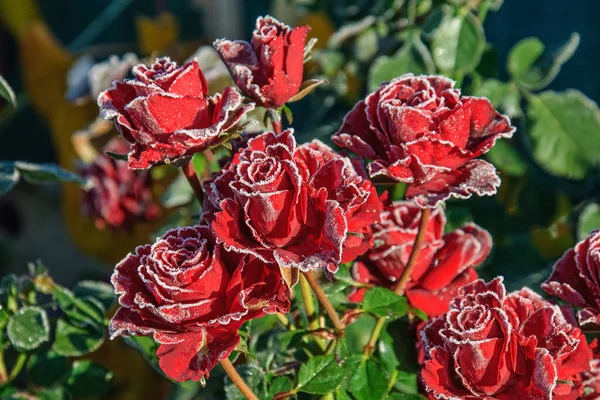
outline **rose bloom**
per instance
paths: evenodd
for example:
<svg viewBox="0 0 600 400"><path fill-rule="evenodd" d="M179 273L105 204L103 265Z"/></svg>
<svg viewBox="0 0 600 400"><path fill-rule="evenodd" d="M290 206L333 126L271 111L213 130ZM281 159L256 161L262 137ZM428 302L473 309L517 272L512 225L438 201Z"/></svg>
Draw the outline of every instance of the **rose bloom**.
<svg viewBox="0 0 600 400"><path fill-rule="evenodd" d="M152 336L160 345L157 351L160 366L166 375L177 381L198 380L207 375L217 362L229 356L241 339L237 331L245 321L271 313L289 311L288 290L277 267L263 262L252 256L243 256L226 252L217 244L209 227L200 225L174 229L169 231L152 245L139 246L116 266L111 281L119 298L120 307L110 323L111 338L121 335L133 335Z"/></svg>
<svg viewBox="0 0 600 400"><path fill-rule="evenodd" d="M581 373L582 383L581 383L584 388L584 393L583 400L596 400L600 399L600 349L598 343L598 339L593 339L589 346L593 353L593 357L591 361L589 370Z"/></svg>
<svg viewBox="0 0 600 400"><path fill-rule="evenodd" d="M283 267L297 267L304 271L320 268L336 271L344 252L358 252L367 250L360 239L348 238L349 227L361 233L378 219L379 204L376 192L368 180L363 179L348 159L335 154L331 149L319 142L297 147L291 129L279 134L267 132L248 141L248 147L237 153L226 167L205 185L204 217L209 220L217 238L228 250L255 255L267 262L274 262Z"/></svg>
<svg viewBox="0 0 600 400"><path fill-rule="evenodd" d="M175 162L182 158L204 150L220 141L220 136L235 125L247 111L253 109L253 104L243 104L243 96L232 87L227 88L221 93L208 97L206 80L196 60L190 62L180 67L168 58L160 58L150 67L139 65L133 68L134 79L115 82L112 88L102 92L98 98L101 118L113 120L117 129L125 139L131 143L128 159L129 167L133 169L145 169L158 164Z"/></svg>
<svg viewBox="0 0 600 400"><path fill-rule="evenodd" d="M493 166L485 161L474 159L490 150L498 138L511 137L515 129L511 125L508 117L498 113L486 98L461 97L459 90L454 88L454 81L438 76L415 76L408 74L381 84L380 88L358 103L346 116L341 128L332 138L336 144L372 161L367 168L371 177L382 180L408 183L407 198L413 198L420 207L432 208L450 197L467 198L473 194L490 195L495 193L500 181Z"/></svg>
<svg viewBox="0 0 600 400"><path fill-rule="evenodd" d="M405 294L412 306L420 309L430 316L437 316L447 311L451 299L455 297L459 288L477 279L478 275L474 268L481 264L489 254L492 246L492 239L488 232L474 224L469 223L457 230L444 234L446 219L442 209L438 207L433 209L427 225L423 243L414 269L405 290ZM393 289L404 270L410 256L417 233L422 209L411 201L399 201L385 207L381 215L381 221L373 226L374 246L354 263L352 270L352 277L359 282ZM350 297L351 301L361 302L365 289L358 289Z"/></svg>
<svg viewBox="0 0 600 400"><path fill-rule="evenodd" d="M550 277L542 284L542 288L548 293L580 309L577 316L580 324L591 324L600 325L600 229L592 232L587 238L577 244L574 248L569 250L558 260Z"/></svg>
<svg viewBox="0 0 600 400"><path fill-rule="evenodd" d="M128 169L127 163L118 161L103 153L91 164L84 166L81 171L82 177L87 180L89 187L83 192L82 199L83 212L94 219L97 227L101 229L107 227L115 229L123 228L130 229L136 221L150 221L159 217L161 212L160 207L154 200L151 188L151 178L147 171L135 171ZM105 146L104 150L119 153L127 150L128 144L119 138L114 138Z"/></svg>
<svg viewBox="0 0 600 400"><path fill-rule="evenodd" d="M285 104L288 100L299 92L303 77L304 49L308 32L311 29L307 26L298 27L293 29L272 17L259 17L250 43L243 41L232 41L221 39L215 41L214 46L241 91L258 105L268 108L278 108Z"/></svg>
<svg viewBox="0 0 600 400"><path fill-rule="evenodd" d="M590 368L591 353L583 333L572 325L559 307L551 304L529 289L507 294L501 278L497 278L486 284L479 280L463 287L452 301L448 312L430 322L422 331L426 357L421 373L421 379L428 396L433 399L476 399L483 398L491 400L536 399L575 400L584 393L580 374Z"/></svg>

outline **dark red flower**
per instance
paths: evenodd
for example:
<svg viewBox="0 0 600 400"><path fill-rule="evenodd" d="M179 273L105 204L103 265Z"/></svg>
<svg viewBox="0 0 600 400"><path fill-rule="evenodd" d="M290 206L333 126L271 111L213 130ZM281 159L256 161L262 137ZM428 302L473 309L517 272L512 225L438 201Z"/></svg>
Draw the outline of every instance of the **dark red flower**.
<svg viewBox="0 0 600 400"><path fill-rule="evenodd" d="M303 77L304 49L310 27L302 26L293 29L272 17L258 17L252 37L251 43L243 41L232 41L221 39L215 41L214 46L224 63L228 68L233 79L244 94L261 106L268 108L278 108L285 104L288 100L299 92Z"/></svg>
<svg viewBox="0 0 600 400"><path fill-rule="evenodd" d="M370 210L376 206L376 195L369 183L361 179L349 161L343 158L324 160L334 155L322 144L314 144L298 149L291 129L279 134L268 132L250 140L247 148L236 154L230 164L205 185L205 218L211 221L216 237L228 250L252 254L268 262L275 262L282 267L297 267L304 271L319 268L327 268L331 271L335 271L342 259L342 252L357 243L346 242L349 224L360 230L376 217ZM334 188L323 180L322 176L330 172L329 180L340 184ZM315 157L326 163L318 167ZM311 149L311 145L320 150Z"/></svg>
<svg viewBox="0 0 600 400"><path fill-rule="evenodd" d="M600 397L600 350L598 342L598 339L595 339L588 345L592 351L593 357L591 361L589 370L582 373L581 376L585 395L581 398L584 400L598 400Z"/></svg>
<svg viewBox="0 0 600 400"><path fill-rule="evenodd" d="M415 268L406 287L405 293L411 305L422 310L429 316L437 316L447 311L451 299L455 297L459 288L477 279L478 275L474 269L484 261L491 249L492 239L488 232L471 223L467 224L460 229L444 234L445 216L442 209L438 207L432 210L424 239ZM355 280L372 285L393 289L404 270L413 247L417 232L422 209L410 201L396 202L385 208L381 215L381 222L373 226L374 246L352 266L352 274ZM361 301L364 293L364 288L354 292L349 298L354 301Z"/></svg>
<svg viewBox="0 0 600 400"><path fill-rule="evenodd" d="M347 223L348 233L343 245L342 262L350 262L363 254L372 247L373 241L371 233L371 224L379 222L382 205L374 186L368 179L362 161L349 159L340 155L318 140L314 140L310 143L299 146L295 158L301 172L311 188L317 191L326 189L328 199L337 201L343 210Z"/></svg>
<svg viewBox="0 0 600 400"><path fill-rule="evenodd" d="M143 220L148 221L156 219L160 214L160 206L154 201L151 186L151 178L147 171L135 171L128 169L127 163L117 161L103 153L93 163L82 168L81 174L88 182L88 186L82 196L82 205L84 213L93 218L98 228L102 229L108 227L116 229L121 228L130 229L135 221ZM117 153L127 151L127 143L116 137L105 146L104 150Z"/></svg>
<svg viewBox="0 0 600 400"><path fill-rule="evenodd" d="M578 319L580 324L591 324L600 325L600 230L592 231L586 239L578 243L574 248L569 250L558 260L550 277L542 284L542 288L548 293L582 310L578 311Z"/></svg>
<svg viewBox="0 0 600 400"><path fill-rule="evenodd" d="M382 84L379 89L362 100L347 114L340 130L332 138L335 143L373 161L368 167L370 177L408 183L407 198L413 198L419 206L432 208L450 197L467 198L473 194L482 195L494 194L500 182L493 165L475 158L489 151L499 137L511 137L515 129L510 124L509 118L498 113L486 98L461 97L459 90L454 88L454 81L438 76L415 76L408 74Z"/></svg>
<svg viewBox="0 0 600 400"><path fill-rule="evenodd" d="M224 251L216 242L209 227L201 225L170 230L153 244L138 247L117 265L111 281L119 298L120 307L110 323L111 338L120 335L151 335L160 345L157 351L161 369L170 377L178 381L198 380L207 375L218 361L228 356L240 340L237 331L244 321L262 316L266 313L285 312L289 310L288 290L277 267L266 263L251 256L242 256Z"/></svg>
<svg viewBox="0 0 600 400"><path fill-rule="evenodd" d="M581 373L589 369L591 354L581 329L572 327L559 307L551 304L527 288L507 295L501 278L497 278L487 284L480 280L463 287L456 298L452 301L448 312L432 321L423 329L422 334L427 358L424 362L421 377L427 394L433 399L476 399L480 398L504 400L521 399L577 399L583 388L579 383Z"/></svg>
<svg viewBox="0 0 600 400"><path fill-rule="evenodd" d="M207 85L203 74L195 60L179 67L167 58L160 58L149 68L143 65L134 66L133 73L136 79L117 81L112 88L101 93L98 99L101 117L113 120L117 129L131 145L128 157L129 167L133 169L145 169L157 164L169 163L203 150L219 141L222 134L233 127L247 111L253 109L253 104L243 104L243 96L233 88L226 88L223 92L207 98Z"/></svg>

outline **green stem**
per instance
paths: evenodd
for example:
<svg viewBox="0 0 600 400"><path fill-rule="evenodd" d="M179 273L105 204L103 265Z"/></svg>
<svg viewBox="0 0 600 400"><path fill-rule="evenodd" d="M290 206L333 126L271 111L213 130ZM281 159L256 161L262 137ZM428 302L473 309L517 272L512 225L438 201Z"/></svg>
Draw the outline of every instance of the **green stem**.
<svg viewBox="0 0 600 400"><path fill-rule="evenodd" d="M252 390L246 383L236 370L231 363L228 358L226 358L220 361L223 368L233 383L248 400L259 400Z"/></svg>
<svg viewBox="0 0 600 400"><path fill-rule="evenodd" d="M336 331L336 335L339 337L344 336L345 332L345 326L341 321L334 308L312 272L308 271L302 273L308 282L310 287L330 318L333 324Z"/></svg>
<svg viewBox="0 0 600 400"><path fill-rule="evenodd" d="M399 295L403 295L406 286L417 263L418 256L420 252L425 235L428 221L432 209L426 208L421 211L420 220L418 230L408 262L394 290L395 293ZM369 342L364 348L363 357L367 358L371 356L374 350L377 341L385 324L385 317L379 317L371 335Z"/></svg>
<svg viewBox="0 0 600 400"><path fill-rule="evenodd" d="M387 391L388 394L392 389L399 375L399 370L397 369L395 369L392 373L388 382Z"/></svg>
<svg viewBox="0 0 600 400"><path fill-rule="evenodd" d="M291 331L295 331L296 329L295 325L284 315L280 313L276 313L275 315L277 319L287 330Z"/></svg>
<svg viewBox="0 0 600 400"><path fill-rule="evenodd" d="M4 355L4 350L0 342L0 384L2 384L8 381L8 374L5 362Z"/></svg>
<svg viewBox="0 0 600 400"><path fill-rule="evenodd" d="M28 357L26 353L20 353L10 373L10 375L9 380L12 381L17 378L17 377L21 371Z"/></svg>
<svg viewBox="0 0 600 400"><path fill-rule="evenodd" d="M311 288L309 283L302 273L299 278L300 289L303 302L310 329L312 330L316 330L320 328L318 318L314 304L314 298L312 294ZM319 338L314 338L314 340L317 344L321 352L325 350L325 345L323 341Z"/></svg>
<svg viewBox="0 0 600 400"><path fill-rule="evenodd" d="M483 0L480 5L478 12L478 16L480 20L481 24L483 24L487 16L489 9L489 0Z"/></svg>

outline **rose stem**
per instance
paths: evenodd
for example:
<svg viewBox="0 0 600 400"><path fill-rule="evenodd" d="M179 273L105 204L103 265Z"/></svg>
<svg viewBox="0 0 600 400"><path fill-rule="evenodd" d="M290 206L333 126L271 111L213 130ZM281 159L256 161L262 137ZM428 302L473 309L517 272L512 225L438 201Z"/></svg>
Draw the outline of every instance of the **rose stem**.
<svg viewBox="0 0 600 400"><path fill-rule="evenodd" d="M319 329L319 325L318 316L315 309L314 303L314 299L312 293L311 287L309 283L302 273L299 278L300 289L303 302L310 329L313 330ZM314 338L321 351L325 351L325 347L323 341L318 338Z"/></svg>
<svg viewBox="0 0 600 400"><path fill-rule="evenodd" d="M399 295L402 295L406 286L415 267L425 235L427 225L430 215L431 210L426 208L421 210L421 215L417 234L406 266L398 282L395 287L394 292ZM368 358L372 353L379 336L385 324L386 318L384 317L379 317L373 330L368 344L364 348L363 357Z"/></svg>
<svg viewBox="0 0 600 400"><path fill-rule="evenodd" d="M295 325L284 315L280 313L275 313L275 315L277 319L287 330L291 331L295 331L296 329Z"/></svg>
<svg viewBox="0 0 600 400"><path fill-rule="evenodd" d="M8 381L8 375L4 358L4 353L3 349L0 348L0 384L2 384Z"/></svg>
<svg viewBox="0 0 600 400"><path fill-rule="evenodd" d="M204 194L199 180L197 176L192 162L191 161L182 167L182 170L188 181L196 197L201 205L203 202Z"/></svg>
<svg viewBox="0 0 600 400"><path fill-rule="evenodd" d="M17 378L26 362L28 357L26 353L20 353L10 373L9 380L12 381Z"/></svg>
<svg viewBox="0 0 600 400"><path fill-rule="evenodd" d="M258 400L258 398L253 392L236 370L227 357L220 361L223 368L231 380L244 396L249 400Z"/></svg>
<svg viewBox="0 0 600 400"><path fill-rule="evenodd" d="M331 320L339 338L345 334L345 327L338 316L333 306L328 299L325 293L319 284L313 273L310 271L306 271L308 272L303 272L303 276L305 277L316 296L319 301L327 313Z"/></svg>
<svg viewBox="0 0 600 400"><path fill-rule="evenodd" d="M271 122L273 129L274 132L279 135L282 131L282 118L281 111L280 111L276 109L269 109L266 111L268 117Z"/></svg>

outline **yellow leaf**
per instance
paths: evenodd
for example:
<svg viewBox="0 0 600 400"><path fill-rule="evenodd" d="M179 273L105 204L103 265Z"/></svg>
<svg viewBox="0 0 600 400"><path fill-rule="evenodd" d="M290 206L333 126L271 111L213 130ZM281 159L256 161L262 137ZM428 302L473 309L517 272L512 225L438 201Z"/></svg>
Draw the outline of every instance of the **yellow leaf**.
<svg viewBox="0 0 600 400"><path fill-rule="evenodd" d="M319 12L320 13L312 13L307 15L299 20L297 26L307 25L311 27L307 41L313 38L318 39L313 49L321 49L325 48L328 41L335 31L335 26L327 14Z"/></svg>
<svg viewBox="0 0 600 400"><path fill-rule="evenodd" d="M575 238L573 232L573 227L569 221L569 217L572 207L569 198L563 194L559 194L557 198L558 202L553 222L548 227L542 228L535 228L530 231L530 239L538 251L547 259L552 259L560 257L564 252L575 244Z"/></svg>
<svg viewBox="0 0 600 400"><path fill-rule="evenodd" d="M34 0L0 0L0 20L15 37L19 38L31 22L42 20L41 14L38 8L37 2Z"/></svg>
<svg viewBox="0 0 600 400"><path fill-rule="evenodd" d="M149 55L154 52L163 52L176 43L178 38L180 29L179 24L174 15L166 12L159 14L156 18L152 18L141 16L136 18L136 24L139 48L142 54Z"/></svg>

